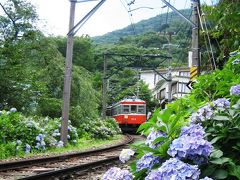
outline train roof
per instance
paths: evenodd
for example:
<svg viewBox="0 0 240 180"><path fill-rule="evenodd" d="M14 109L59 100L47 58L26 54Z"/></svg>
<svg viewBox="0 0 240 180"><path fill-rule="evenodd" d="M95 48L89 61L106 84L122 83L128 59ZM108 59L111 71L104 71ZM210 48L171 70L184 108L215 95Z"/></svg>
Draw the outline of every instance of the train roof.
<svg viewBox="0 0 240 180"><path fill-rule="evenodd" d="M145 103L145 101L138 98L126 98L120 101L119 102L119 103L124 102L141 102Z"/></svg>
<svg viewBox="0 0 240 180"><path fill-rule="evenodd" d="M129 97L125 98L122 100L116 103L114 103L111 107L115 106L119 104L146 104L146 102L145 101L135 97Z"/></svg>

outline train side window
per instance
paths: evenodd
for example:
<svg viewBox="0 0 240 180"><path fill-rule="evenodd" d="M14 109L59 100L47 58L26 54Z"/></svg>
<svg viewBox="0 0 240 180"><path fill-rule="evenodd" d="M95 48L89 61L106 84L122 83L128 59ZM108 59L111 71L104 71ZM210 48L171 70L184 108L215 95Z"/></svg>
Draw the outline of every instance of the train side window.
<svg viewBox="0 0 240 180"><path fill-rule="evenodd" d="M129 114L130 110L129 112L129 105L123 105L123 113L125 114Z"/></svg>
<svg viewBox="0 0 240 180"><path fill-rule="evenodd" d="M112 111L113 115L115 115L117 114L117 110L115 106L113 109L113 113Z"/></svg>
<svg viewBox="0 0 240 180"><path fill-rule="evenodd" d="M131 108L131 113L136 113L137 111L137 106L136 105L132 105Z"/></svg>
<svg viewBox="0 0 240 180"><path fill-rule="evenodd" d="M140 105L138 107L138 113L143 114L145 113L144 108L144 106Z"/></svg>
<svg viewBox="0 0 240 180"><path fill-rule="evenodd" d="M119 106L121 105L117 106L117 114L121 114L121 106Z"/></svg>

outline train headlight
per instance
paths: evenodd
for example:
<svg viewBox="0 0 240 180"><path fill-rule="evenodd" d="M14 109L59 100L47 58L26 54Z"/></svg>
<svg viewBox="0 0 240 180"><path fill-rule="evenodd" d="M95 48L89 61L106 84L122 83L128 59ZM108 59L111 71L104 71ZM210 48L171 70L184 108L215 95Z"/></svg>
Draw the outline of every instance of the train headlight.
<svg viewBox="0 0 240 180"><path fill-rule="evenodd" d="M128 119L128 115L124 115L124 119Z"/></svg>

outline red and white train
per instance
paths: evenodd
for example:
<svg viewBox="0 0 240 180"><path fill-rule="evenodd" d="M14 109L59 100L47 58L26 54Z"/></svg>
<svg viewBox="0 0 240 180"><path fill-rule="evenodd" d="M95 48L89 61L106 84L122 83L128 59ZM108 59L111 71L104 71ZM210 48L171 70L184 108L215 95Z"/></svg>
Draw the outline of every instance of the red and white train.
<svg viewBox="0 0 240 180"><path fill-rule="evenodd" d="M135 97L130 97L132 98L127 98L120 101L115 104L111 107L111 116L118 122L120 127L123 131L127 131L136 130L142 123L146 122L147 117L146 116L146 102L142 100Z"/></svg>

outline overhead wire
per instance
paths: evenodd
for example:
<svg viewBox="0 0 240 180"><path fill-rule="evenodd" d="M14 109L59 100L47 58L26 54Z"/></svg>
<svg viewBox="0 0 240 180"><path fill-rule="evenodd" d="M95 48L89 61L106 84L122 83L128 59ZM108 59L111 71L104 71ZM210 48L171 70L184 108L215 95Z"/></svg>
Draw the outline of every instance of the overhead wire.
<svg viewBox="0 0 240 180"><path fill-rule="evenodd" d="M127 12L129 17L130 22L132 29L134 35L136 35L136 30L133 20L131 11L130 6L132 3L127 3L126 0L125 0L126 4L130 7L128 8L126 7L123 1L124 0L120 0L121 3ZM130 1L134 3L136 1Z"/></svg>
<svg viewBox="0 0 240 180"><path fill-rule="evenodd" d="M208 38L205 38L205 40L207 39L208 42L207 42L209 45L209 47L212 58L211 57L212 62L211 62L213 70L217 69L216 68L216 64L214 56L212 47L210 38L207 25L205 19L203 18L205 17L200 15L200 11L198 7L197 8L198 14L201 26L204 32L206 32L206 37Z"/></svg>

